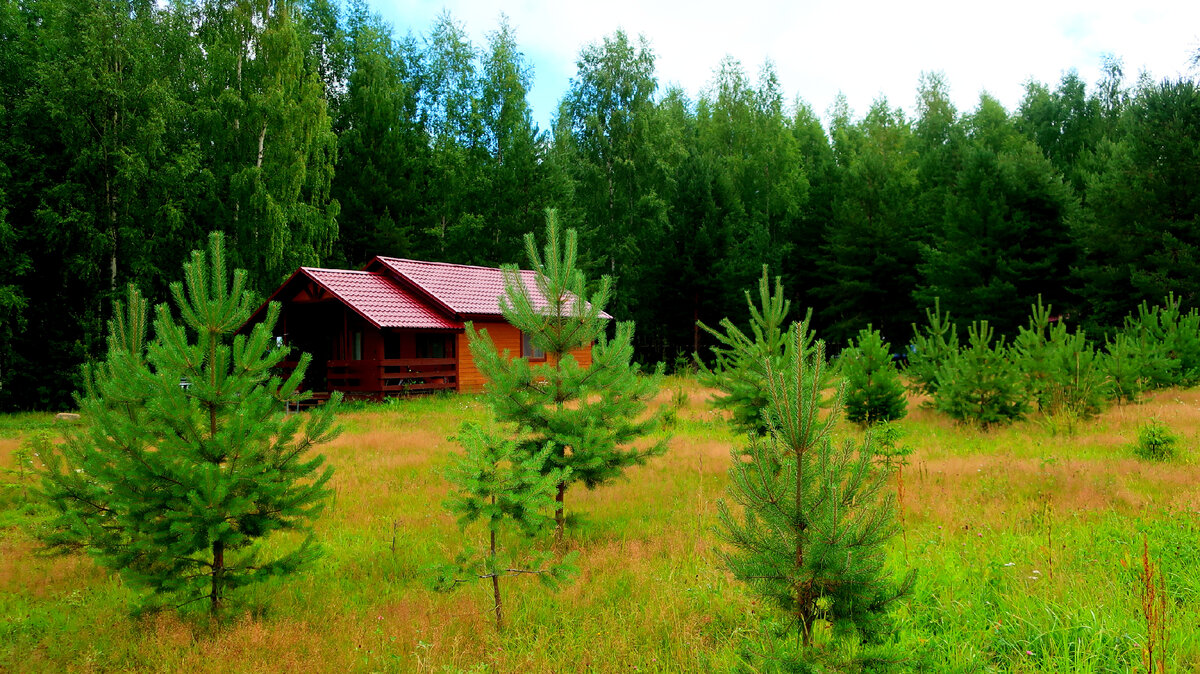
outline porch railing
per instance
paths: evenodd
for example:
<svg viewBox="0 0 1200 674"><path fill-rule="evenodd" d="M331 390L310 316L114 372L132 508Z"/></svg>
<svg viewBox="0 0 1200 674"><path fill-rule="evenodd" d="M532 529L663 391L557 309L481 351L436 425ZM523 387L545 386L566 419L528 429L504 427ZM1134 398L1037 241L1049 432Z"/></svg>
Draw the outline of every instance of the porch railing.
<svg viewBox="0 0 1200 674"><path fill-rule="evenodd" d="M368 393L398 393L454 389L457 385L457 363L455 358L418 358L414 359L348 360L329 360L326 365L326 381L331 390Z"/></svg>

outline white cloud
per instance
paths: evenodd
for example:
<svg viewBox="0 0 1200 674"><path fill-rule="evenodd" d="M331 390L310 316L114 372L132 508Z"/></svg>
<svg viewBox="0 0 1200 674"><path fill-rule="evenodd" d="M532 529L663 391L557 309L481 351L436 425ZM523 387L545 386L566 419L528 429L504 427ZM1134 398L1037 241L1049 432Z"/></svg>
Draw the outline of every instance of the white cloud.
<svg viewBox="0 0 1200 674"><path fill-rule="evenodd" d="M984 89L1012 110L1020 101L1026 80L1035 79L1053 85L1072 67L1091 85L1099 79L1101 54L1112 53L1123 59L1129 82L1144 68L1157 78L1188 76L1188 59L1200 46L1200 3L1157 1L1143 4L1074 0L1064 2L1021 0L1002 5L940 0L919 5L891 2L832 3L743 1L650 2L646 0L612 0L607 2L462 0L451 4L436 0L404 1L374 4L399 33L423 34L445 7L480 44L505 12L517 33L518 42L535 67L535 82L530 97L536 121L545 128L573 74L580 49L621 28L634 35L646 34L655 52L660 85L679 84L694 96L702 89L725 54L739 59L753 76L766 58L773 61L788 98L798 95L823 114L841 90L859 115L880 95L911 112L921 71L944 71L959 110L973 109Z"/></svg>

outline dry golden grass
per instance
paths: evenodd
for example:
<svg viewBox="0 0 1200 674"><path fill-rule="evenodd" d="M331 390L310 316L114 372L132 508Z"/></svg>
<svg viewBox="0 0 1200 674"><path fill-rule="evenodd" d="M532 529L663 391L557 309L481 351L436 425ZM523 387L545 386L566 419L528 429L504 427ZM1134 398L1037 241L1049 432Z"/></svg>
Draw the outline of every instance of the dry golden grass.
<svg viewBox="0 0 1200 674"><path fill-rule="evenodd" d="M14 466L14 461L13 454L20 445L22 440L21 438L0 438L0 468L10 468Z"/></svg>
<svg viewBox="0 0 1200 674"><path fill-rule="evenodd" d="M0 598L9 644L0 646L0 670L57 671L285 672L470 671L483 665L496 672L701 671L732 666L740 643L756 634L758 607L745 589L731 582L716 556L715 502L724 496L731 448L742 442L709 407L712 393L689 380L670 379L654 404L672 405L677 388L688 395L667 452L599 490L571 487L566 502L571 524L567 547L580 553L577 578L552 592L523 577L504 581L506 608L514 628L501 637L492 630L489 588L475 583L450 596L427 590L426 568L483 539L477 530L464 539L440 505L449 490L440 472L458 446L449 439L463 420L487 418L477 398L414 401L345 414L346 434L321 450L336 470L332 484L337 496L316 528L329 553L311 569L283 582L253 589L228 624L214 625L199 611L131 617L131 592L85 557L42 558L28 535L15 528L0 533ZM1164 507L1195 511L1200 504L1200 465L1188 460L1153 465L1134 459L1128 447L1144 420L1157 416L1180 434L1187 454L1200 436L1200 392L1167 392L1152 396L1142 405L1113 409L1066 437L1041 420L985 433L955 424L912 401L904 441L916 449L905 472L910 554L932 565L962 559L963 568L936 569L954 601L968 602L990 543L1002 539L1034 561L1050 555L1039 547L1046 523L1037 518L1050 500L1053 526L1085 542L1093 523L1118 514L1136 520ZM1063 603L1098 583L1087 552L1055 551L1063 581L1052 589L1030 582L1025 594ZM10 466L19 439L0 439L0 466ZM1044 671L994 656L1008 671ZM981 646L962 647L965 661L980 656ZM915 638L934 643L913 616ZM943 663L953 661L954 644L946 644Z"/></svg>

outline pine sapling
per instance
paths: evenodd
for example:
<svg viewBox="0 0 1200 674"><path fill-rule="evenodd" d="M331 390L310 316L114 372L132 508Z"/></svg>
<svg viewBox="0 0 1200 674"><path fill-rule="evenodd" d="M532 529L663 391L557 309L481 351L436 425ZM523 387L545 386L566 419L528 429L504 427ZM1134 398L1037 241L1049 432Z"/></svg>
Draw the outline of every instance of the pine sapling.
<svg viewBox="0 0 1200 674"><path fill-rule="evenodd" d="M840 413L842 391L835 394L829 413L823 415L824 343L817 341L810 357L805 357L801 336L808 326L802 325L795 330L781 366L765 364L767 395L767 436L752 439L749 461L733 449L728 495L743 511L736 514L724 500L718 502L719 533L731 548L719 552L733 574L790 616L805 658L812 655L813 630L818 619L832 622L835 634L858 634L852 643L882 650L890 629L888 616L891 605L911 590L914 574L897 584L885 569L886 543L896 532L894 498L884 491L887 475L875 467L869 441L856 448L852 442L835 443L832 434Z"/></svg>
<svg viewBox="0 0 1200 674"><path fill-rule="evenodd" d="M77 397L83 423L67 432L66 442L45 453L40 492L55 514L43 533L47 546L60 551L86 551L103 565L118 570L129 583L188 602L207 600L213 613L221 607L229 591L261 579L291 572L317 555L310 524L323 510L332 471L308 451L337 435L332 421L339 399L309 414L286 415L285 408L306 396L297 390L310 359L306 353L286 382L271 374L288 352L275 347L272 331L280 306L271 304L265 319L246 334L235 334L255 308L242 270L227 275L222 235L212 234L208 252L196 251L184 268L185 282L170 286L182 325L166 304L158 306L154 341L147 343L147 302L131 287L127 305L111 320L107 359L84 370L85 393ZM299 531L303 542L288 552L269 557L258 543L276 531Z"/></svg>
<svg viewBox="0 0 1200 674"><path fill-rule="evenodd" d="M936 395L939 384L938 375L942 367L956 356L959 350L959 340L956 326L951 320L949 311L944 315L940 312L940 298L935 300L934 309L926 309L927 324L919 330L916 324L912 325L914 333L911 351L908 356L906 371L916 391L930 395Z"/></svg>
<svg viewBox="0 0 1200 674"><path fill-rule="evenodd" d="M908 465L908 458L913 452L913 448L900 444L904 434L898 425L885 421L872 428L872 438L877 464L887 475L895 475L897 484L897 514L905 552L907 556L907 538L904 501L905 497L904 467Z"/></svg>
<svg viewBox="0 0 1200 674"><path fill-rule="evenodd" d="M458 556L453 565L439 569L435 585L440 590L451 590L473 579L490 580L496 629L502 631L505 624L500 580L505 576L533 574L549 586L559 583L571 573L573 555L556 564L547 553L533 554L521 566L499 539L508 527L514 527L529 537L543 531L550 518L544 514L553 508L557 485L569 478L568 469L543 470L555 447L548 443L538 453L530 454L513 441L502 441L490 435L478 424L464 424L457 437L466 452L454 457L446 475L454 491L444 507L457 516L459 526L465 536L471 524L480 520L485 521L488 538L484 550L467 550Z"/></svg>
<svg viewBox="0 0 1200 674"><path fill-rule="evenodd" d="M481 372L487 377L486 401L500 420L513 425L516 444L528 455L539 455L548 442L554 448L542 468L544 473L559 471L565 478L557 484L555 515L556 539L561 543L565 526L565 494L571 483L582 482L589 490L621 476L626 468L666 452L666 438L641 448L633 443L659 429L664 411L646 414L648 401L656 394L665 370L661 362L652 376L643 376L632 361L634 325L629 322L618 323L611 338L605 336L608 320L602 311L609 298L610 280L603 277L596 292L588 296L582 272L577 267L577 237L574 229L561 234L554 211L547 212L546 245L540 254L533 234L525 236L527 254L536 278L535 288L525 282L516 267L504 266L506 289L500 305L505 318L545 353L545 362L534 364L527 358L510 358L499 350L485 329L477 332L470 323L467 327L470 349ZM591 347L592 364L584 369L572 355L572 350Z"/></svg>
<svg viewBox="0 0 1200 674"><path fill-rule="evenodd" d="M1071 430L1074 419L1091 419L1101 411L1108 396L1109 381L1095 349L1080 329L1070 333L1063 318L1052 316L1052 307L1043 304L1040 295L1037 303L1031 307L1031 314L1028 325L1021 328L1011 350L1012 357L1024 377L1026 391L1036 403L1039 410L1049 416L1064 418Z"/></svg>
<svg viewBox="0 0 1200 674"><path fill-rule="evenodd" d="M1019 370L1010 358L1010 352L1002 338L993 342L994 331L986 321L973 323L968 330L968 345L957 355L942 365L938 372L938 383L935 401L937 408L958 420L972 422L984 428L1000 423L1007 423L1024 417L1028 410L1028 399Z"/></svg>
<svg viewBox="0 0 1200 674"><path fill-rule="evenodd" d="M1120 332L1110 338L1106 339L1105 352L1101 360L1101 366L1110 384L1109 393L1113 400L1119 405L1138 402L1148 386L1145 364L1145 357L1136 337Z"/></svg>
<svg viewBox="0 0 1200 674"><path fill-rule="evenodd" d="M749 291L745 292L750 318L750 335L741 330L727 317L719 322L720 332L698 321L698 326L717 340L718 344L712 347L715 362L711 368L700 357L698 353L694 355L701 383L719 390L724 394L713 399L714 408L730 411L733 426L742 432L760 434L767 429L760 412L766 405L764 363L770 361L777 365L780 363L794 327L787 319L790 309L790 301L786 300L780 277L776 277L773 293L769 281L768 267L764 265L758 288L759 304L755 304Z"/></svg>
<svg viewBox="0 0 1200 674"><path fill-rule="evenodd" d="M847 420L867 426L880 422L885 422L903 418L907 412L905 389L890 354L890 344L884 342L881 333L869 327L860 331L855 341L839 357L840 370L845 378L847 390L845 406Z"/></svg>
<svg viewBox="0 0 1200 674"><path fill-rule="evenodd" d="M12 452L13 467L0 468L0 474L7 475L9 479L0 483L0 494L7 493L19 494L20 503L27 506L30 502L30 495L37 472L35 457L41 457L53 451L53 445L51 433L43 430L34 432L22 441L18 447Z"/></svg>

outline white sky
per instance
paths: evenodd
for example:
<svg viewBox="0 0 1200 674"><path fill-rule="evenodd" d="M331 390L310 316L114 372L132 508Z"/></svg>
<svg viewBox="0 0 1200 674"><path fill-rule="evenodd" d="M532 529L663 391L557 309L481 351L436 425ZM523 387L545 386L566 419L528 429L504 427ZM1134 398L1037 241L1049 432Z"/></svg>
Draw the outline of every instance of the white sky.
<svg viewBox="0 0 1200 674"><path fill-rule="evenodd" d="M972 110L985 90L1014 111L1030 78L1055 86L1065 71L1074 68L1091 87L1100 79L1101 56L1110 52L1123 60L1127 84L1145 69L1156 79L1196 76L1189 59L1200 47L1200 2L1189 0L1135 2L1104 0L1012 0L1006 5L955 0L920 3L882 2L771 2L762 0L669 2L646 0L509 0L370 0L399 36L411 32L422 37L445 8L467 29L478 49L497 25L502 12L508 16L520 47L533 67L534 81L529 97L536 123L545 130L576 69L575 62L581 49L622 27L630 36L645 34L655 54L660 92L669 84L679 84L694 98L709 81L724 55L739 59L754 82L763 61L773 61L787 99L800 96L823 118L839 91L844 92L857 119L879 95L912 113L921 71L944 71L958 110Z"/></svg>

